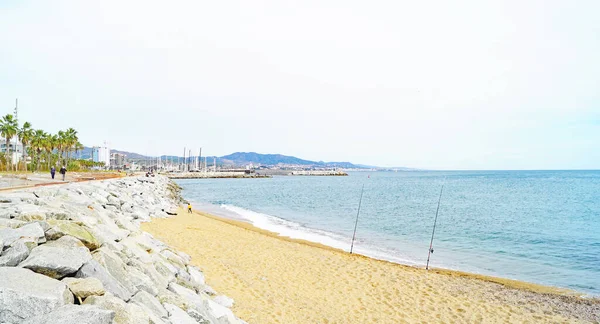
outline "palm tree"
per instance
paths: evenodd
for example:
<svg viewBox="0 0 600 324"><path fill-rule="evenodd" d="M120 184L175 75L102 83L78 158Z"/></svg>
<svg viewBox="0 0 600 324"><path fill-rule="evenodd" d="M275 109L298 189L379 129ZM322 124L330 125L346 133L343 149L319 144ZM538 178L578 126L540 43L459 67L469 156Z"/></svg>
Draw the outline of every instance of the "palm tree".
<svg viewBox="0 0 600 324"><path fill-rule="evenodd" d="M60 141L58 136L56 135L47 135L45 149L46 149L47 157L47 161L48 169L50 169L53 152L57 147L58 146Z"/></svg>
<svg viewBox="0 0 600 324"><path fill-rule="evenodd" d="M81 144L78 140L77 143L75 145L74 150L75 148L75 153L79 155L79 151L80 153L85 148L83 144ZM80 158L80 156L77 157Z"/></svg>
<svg viewBox="0 0 600 324"><path fill-rule="evenodd" d="M25 122L22 127L18 130L18 138L21 143L23 147L23 159L25 167L25 169L27 168L26 153L26 148L28 144L29 144L33 137L34 131L31 126L30 122Z"/></svg>
<svg viewBox="0 0 600 324"><path fill-rule="evenodd" d="M31 144L32 152L35 153L36 169L36 171L39 170L39 163L40 157L42 150L45 146L45 142L47 137L47 134L42 130L35 130L35 131L31 140Z"/></svg>
<svg viewBox="0 0 600 324"><path fill-rule="evenodd" d="M0 121L0 134L6 141L6 148L5 155L7 164L6 166L8 172L10 161L9 163L10 151L10 140L17 134L18 128L18 124L16 120L13 115L7 113Z"/></svg>
<svg viewBox="0 0 600 324"><path fill-rule="evenodd" d="M70 155L71 151L75 150L75 147L78 142L78 138L76 129L70 128L65 131L67 140L67 160L70 161Z"/></svg>
<svg viewBox="0 0 600 324"><path fill-rule="evenodd" d="M59 131L58 134L57 146L59 159L59 162L62 163L60 160L65 158L64 157L64 151L66 151L66 148L68 144L68 140L65 132L63 131Z"/></svg>

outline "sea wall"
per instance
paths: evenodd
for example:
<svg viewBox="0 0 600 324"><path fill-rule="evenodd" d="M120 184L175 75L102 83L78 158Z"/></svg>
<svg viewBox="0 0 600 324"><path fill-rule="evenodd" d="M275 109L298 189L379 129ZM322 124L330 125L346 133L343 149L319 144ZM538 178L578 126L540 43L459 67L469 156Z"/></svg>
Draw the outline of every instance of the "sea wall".
<svg viewBox="0 0 600 324"><path fill-rule="evenodd" d="M202 271L190 264L191 258L187 255L177 251L139 229L139 224L155 217L167 217L176 213L181 203L180 188L165 176L135 177L33 188L0 193L0 323L174 323L216 323L223 324L244 323L230 311L233 301L225 296L217 296L214 290L206 285Z"/></svg>
<svg viewBox="0 0 600 324"><path fill-rule="evenodd" d="M254 173L248 174L244 172L184 172L180 173L171 173L165 174L168 178L175 179L192 179L215 178L266 178L270 176L268 176Z"/></svg>

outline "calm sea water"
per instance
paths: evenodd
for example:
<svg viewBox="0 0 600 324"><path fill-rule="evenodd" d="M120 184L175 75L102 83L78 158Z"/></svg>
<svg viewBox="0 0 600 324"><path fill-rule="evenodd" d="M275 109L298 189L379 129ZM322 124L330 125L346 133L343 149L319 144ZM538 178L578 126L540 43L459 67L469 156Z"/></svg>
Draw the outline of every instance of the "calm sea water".
<svg viewBox="0 0 600 324"><path fill-rule="evenodd" d="M292 237L305 239L349 250L361 189L365 185L355 245L356 253L406 264L425 265L441 184L445 182L431 259L431 266L467 271L568 288L594 295L600 295L600 171L457 171L453 172L355 172L346 177L275 177L271 179L210 179L177 181L184 188L183 195L201 209L224 216L247 220L256 226Z"/></svg>

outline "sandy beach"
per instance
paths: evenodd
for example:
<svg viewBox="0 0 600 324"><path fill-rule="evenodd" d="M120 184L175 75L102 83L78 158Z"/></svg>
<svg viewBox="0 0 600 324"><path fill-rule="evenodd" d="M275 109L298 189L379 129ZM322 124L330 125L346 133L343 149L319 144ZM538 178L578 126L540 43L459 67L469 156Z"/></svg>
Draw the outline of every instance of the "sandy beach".
<svg viewBox="0 0 600 324"><path fill-rule="evenodd" d="M200 213L189 214L181 212L176 216L166 219L157 219L142 225L142 229L192 257L192 264L199 265L206 275L207 282L220 293L232 297L235 301L233 308L235 314L250 323L496 323L567 323L600 321L600 304L597 299L585 299L557 289L520 282L441 270L425 270L367 258L311 243L282 238L244 223Z"/></svg>

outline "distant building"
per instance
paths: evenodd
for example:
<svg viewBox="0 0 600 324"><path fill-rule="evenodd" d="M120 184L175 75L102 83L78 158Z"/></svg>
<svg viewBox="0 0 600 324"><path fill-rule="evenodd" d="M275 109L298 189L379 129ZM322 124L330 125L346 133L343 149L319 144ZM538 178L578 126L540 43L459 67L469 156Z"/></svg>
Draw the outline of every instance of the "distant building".
<svg viewBox="0 0 600 324"><path fill-rule="evenodd" d="M111 157L110 150L107 143L106 142L101 146L97 146L92 148L92 160L95 162L103 162L105 166L109 167L111 164Z"/></svg>
<svg viewBox="0 0 600 324"><path fill-rule="evenodd" d="M8 146L10 150L12 158L12 164L15 164L21 161L23 156L23 145L19 142L18 141L16 146L14 140L10 141ZM7 149L6 140L4 139L0 139L0 153L4 155Z"/></svg>
<svg viewBox="0 0 600 324"><path fill-rule="evenodd" d="M116 168L122 168L125 166L126 162L126 155L119 153L111 153L110 158L110 166Z"/></svg>

